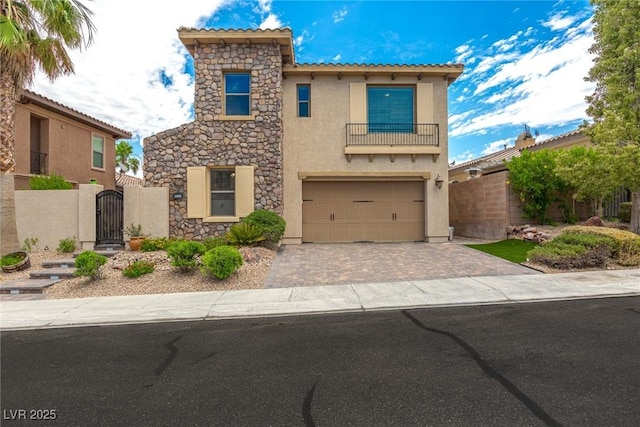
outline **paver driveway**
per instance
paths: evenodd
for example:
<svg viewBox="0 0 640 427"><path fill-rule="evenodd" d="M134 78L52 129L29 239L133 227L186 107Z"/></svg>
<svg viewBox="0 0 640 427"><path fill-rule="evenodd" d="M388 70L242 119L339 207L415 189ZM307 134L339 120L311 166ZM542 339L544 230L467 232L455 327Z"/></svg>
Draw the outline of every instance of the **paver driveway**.
<svg viewBox="0 0 640 427"><path fill-rule="evenodd" d="M540 274L526 267L474 250L457 243L426 244L422 243L346 243L344 244L319 244L285 245L281 247L275 259L265 286L269 288L338 284L387 282L461 277L533 274Z"/></svg>

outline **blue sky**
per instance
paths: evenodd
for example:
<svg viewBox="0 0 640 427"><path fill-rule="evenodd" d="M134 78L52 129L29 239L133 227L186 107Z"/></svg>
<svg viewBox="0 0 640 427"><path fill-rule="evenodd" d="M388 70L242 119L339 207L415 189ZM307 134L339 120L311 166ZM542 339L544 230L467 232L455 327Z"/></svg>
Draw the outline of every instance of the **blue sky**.
<svg viewBox="0 0 640 427"><path fill-rule="evenodd" d="M96 43L85 50L73 53L77 74L50 82L38 75L32 90L133 133L135 150L141 154L141 142L145 137L192 120L193 88L190 58L176 36L179 26L211 28L267 28L290 27L293 32L297 63L441 64L463 63L466 71L449 89L449 161L462 162L512 145L525 124L539 132L539 141L573 130L587 117L585 97L593 92L594 86L583 80L592 64L592 56L587 52L593 42L591 22L592 8L587 1L333 1L223 0L203 2L199 0L156 1L151 9L147 2L117 0L84 2L95 12L94 21L98 29Z"/></svg>

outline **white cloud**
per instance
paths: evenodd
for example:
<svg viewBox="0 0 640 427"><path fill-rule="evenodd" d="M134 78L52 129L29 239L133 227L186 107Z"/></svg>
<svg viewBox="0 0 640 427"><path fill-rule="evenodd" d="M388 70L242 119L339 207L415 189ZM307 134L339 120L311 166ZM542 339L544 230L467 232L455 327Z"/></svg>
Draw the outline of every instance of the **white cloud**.
<svg viewBox="0 0 640 427"><path fill-rule="evenodd" d="M488 155L504 149L512 144L514 139L512 138L504 139L492 142L486 145L481 153L482 156Z"/></svg>
<svg viewBox="0 0 640 427"><path fill-rule="evenodd" d="M550 17L548 21L542 23L542 25L556 31L565 29L570 26L574 23L576 18L572 16L563 16L563 13L558 13Z"/></svg>
<svg viewBox="0 0 640 427"><path fill-rule="evenodd" d="M487 57L476 67L467 73L472 83L477 83L473 94L477 100L473 108L480 111L463 121L454 122L451 127L451 136L457 136L476 133L490 129L526 123L532 126L543 126L562 125L579 121L586 117L586 106L585 97L593 93L594 85L583 80L592 65L592 56L587 52L593 42L589 23L581 22L579 24L566 30L562 35L548 42L540 43L532 49L524 53L511 52ZM493 49L499 48L503 43L494 44Z"/></svg>
<svg viewBox="0 0 640 427"><path fill-rule="evenodd" d="M120 128L131 131L135 137L143 138L192 120L191 106L194 100L192 79L184 70L186 63L186 50L178 39L176 28L183 26L188 27L201 25L203 17L210 16L222 4L222 0L203 2L196 0L183 0L178 8L173 1L159 0L150 8L145 2L114 0L107 2L94 2L88 5L94 12L93 21L97 29L95 44L82 51L72 51L71 56L75 65L76 74L62 77L51 83L41 75L37 75L32 89L38 93ZM161 72L173 83L166 88L162 83Z"/></svg>
<svg viewBox="0 0 640 427"><path fill-rule="evenodd" d="M460 164L476 158L476 154L474 153L470 150L465 150L465 151L449 159L450 163L452 162L456 162L456 164Z"/></svg>
<svg viewBox="0 0 640 427"><path fill-rule="evenodd" d="M341 60L341 56L342 55L338 54L332 58L332 62L339 62Z"/></svg>
<svg viewBox="0 0 640 427"><path fill-rule="evenodd" d="M274 14L269 14L263 21L259 26L260 29L277 29L282 27L283 26L278 16Z"/></svg>
<svg viewBox="0 0 640 427"><path fill-rule="evenodd" d="M338 23L344 20L348 13L347 7L343 7L342 9L333 13L333 22L337 24Z"/></svg>

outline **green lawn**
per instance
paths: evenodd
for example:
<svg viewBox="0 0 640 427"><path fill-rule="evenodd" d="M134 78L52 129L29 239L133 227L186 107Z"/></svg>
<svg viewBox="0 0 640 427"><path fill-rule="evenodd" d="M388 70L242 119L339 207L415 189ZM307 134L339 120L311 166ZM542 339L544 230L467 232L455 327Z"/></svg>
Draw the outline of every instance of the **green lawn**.
<svg viewBox="0 0 640 427"><path fill-rule="evenodd" d="M520 263L525 261L526 259L527 252L531 250L537 245L531 242L527 242L515 239L508 239L502 241L486 244L469 244L464 246L466 246L507 260L516 263Z"/></svg>

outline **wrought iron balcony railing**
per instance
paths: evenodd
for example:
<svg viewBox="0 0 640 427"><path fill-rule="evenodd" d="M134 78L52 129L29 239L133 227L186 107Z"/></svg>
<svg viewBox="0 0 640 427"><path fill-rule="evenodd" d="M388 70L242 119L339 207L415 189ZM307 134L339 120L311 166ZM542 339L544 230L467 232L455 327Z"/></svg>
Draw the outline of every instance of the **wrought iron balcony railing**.
<svg viewBox="0 0 640 427"><path fill-rule="evenodd" d="M46 159L48 154L34 151L30 151L30 174L48 174L47 161Z"/></svg>
<svg viewBox="0 0 640 427"><path fill-rule="evenodd" d="M438 124L417 124L415 123L403 124L372 123L364 124L347 123L346 128L346 146L361 146L365 145L376 146L428 146L439 147L439 133Z"/></svg>

